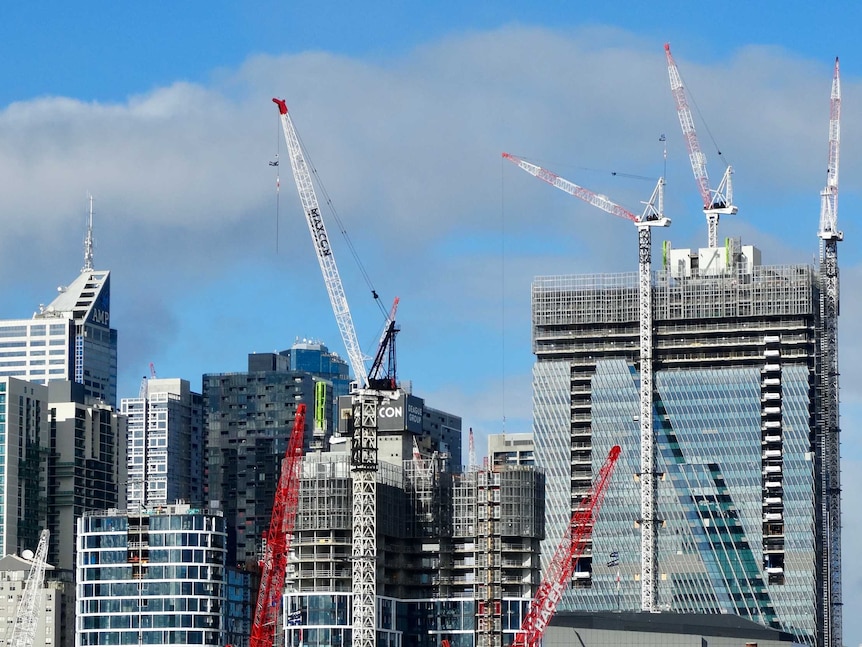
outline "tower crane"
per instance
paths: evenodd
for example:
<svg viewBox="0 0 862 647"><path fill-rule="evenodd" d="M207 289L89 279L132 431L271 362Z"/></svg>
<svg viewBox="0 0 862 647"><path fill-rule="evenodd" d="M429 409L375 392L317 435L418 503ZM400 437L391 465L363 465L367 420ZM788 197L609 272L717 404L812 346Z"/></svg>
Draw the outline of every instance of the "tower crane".
<svg viewBox="0 0 862 647"><path fill-rule="evenodd" d="M290 538L294 529L298 506L305 425L306 405L301 402L297 407L293 426L284 458L274 500L262 566L261 579L250 638L249 647L273 647L278 626L279 610L285 582L287 561L290 545Z"/></svg>
<svg viewBox="0 0 862 647"><path fill-rule="evenodd" d="M839 412L837 329L839 302L838 242L843 241L843 233L837 229L837 223L841 95L838 57L836 57L831 92L827 178L826 186L821 193L820 225L818 235L820 239L820 274L822 285L820 293L820 314L822 329L821 349L822 361L820 380L823 414L821 447L822 531L823 557L829 567L823 587L823 646L840 647L842 639L841 531Z"/></svg>
<svg viewBox="0 0 862 647"><path fill-rule="evenodd" d="M377 501L377 419L380 402L392 392L369 383L369 375L365 365L344 291L304 154L284 100L272 98L278 107L294 178L333 310L358 387L352 395L353 430L350 453L352 488L352 647L376 647L376 562L377 552L376 529ZM383 336L391 342L394 338L394 334Z"/></svg>
<svg viewBox="0 0 862 647"><path fill-rule="evenodd" d="M16 615L11 636L7 644L11 647L33 647L38 619L37 614L45 609L41 603L50 531L45 528L41 534L37 548L30 567L27 580L23 594L16 611Z"/></svg>
<svg viewBox="0 0 862 647"><path fill-rule="evenodd" d="M611 449L590 491L583 497L573 513L570 524L551 561L534 598L513 643L512 647L539 647L542 637L556 610L560 600L569 584L576 564L590 538L608 485L621 451L620 446L615 445Z"/></svg>
<svg viewBox="0 0 862 647"><path fill-rule="evenodd" d="M670 225L670 220L663 215L663 201L664 179L660 178L649 201L640 217L613 202L604 195L600 195L564 179L549 171L510 154L502 153L504 157L536 177L611 214L624 218L634 223L638 230L638 259L639 345L640 382L639 414L641 446L641 602L643 611L655 611L657 595L656 564L657 546L657 522L655 511L657 495L656 484L656 448L653 427L653 367L652 363L653 325L651 273L651 227Z"/></svg>
<svg viewBox="0 0 862 647"><path fill-rule="evenodd" d="M671 91L675 100L678 116L686 143L692 169L703 203L703 209L707 219L708 231L708 245L712 248L717 247L717 228L720 215L735 215L739 209L733 204L732 183L732 167L728 165L716 190L711 188L707 170L707 160L700 147L695 129L693 117L686 98L685 91L679 72L670 50L670 45L666 42L665 47Z"/></svg>

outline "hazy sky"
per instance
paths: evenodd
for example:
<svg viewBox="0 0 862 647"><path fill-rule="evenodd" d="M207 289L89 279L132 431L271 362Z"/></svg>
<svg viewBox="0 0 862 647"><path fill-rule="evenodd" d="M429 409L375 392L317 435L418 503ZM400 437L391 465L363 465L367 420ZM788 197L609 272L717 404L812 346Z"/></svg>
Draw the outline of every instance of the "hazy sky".
<svg viewBox="0 0 862 647"><path fill-rule="evenodd" d="M362 346L372 355L383 322L362 269L386 306L399 295L398 371L430 405L457 413L476 431L480 456L487 433L530 431L530 282L537 275L636 270L635 228L545 185L500 159L503 151L519 154L638 212L660 174L668 177L666 212L674 225L654 235L679 247L706 245L706 229L669 88L663 46L669 40L691 98L700 140L714 178L732 163L738 216L722 219L719 234L760 246L765 263L808 262L816 256L821 187L825 184L830 85L834 56L841 56L843 101L839 226L843 229L841 342L844 515L845 644L862 644L862 568L854 558L862 548L862 481L860 323L860 174L862 166L859 26L862 6L850 2L790 10L788 3L678 3L636 2L448 2L426 3L274 2L16 3L4 8L0 29L0 220L0 288L5 296L1 318L29 317L82 268L88 191L95 199L95 266L112 271L112 323L120 336L120 397L134 397L151 361L161 377L184 377L198 390L202 373L245 370L247 353L284 350L299 336L319 339L344 354L287 164L281 168L281 193L276 195L276 169L267 163L285 150L273 96L283 97L334 210L324 212ZM356 250L358 265L340 232L342 226Z"/></svg>

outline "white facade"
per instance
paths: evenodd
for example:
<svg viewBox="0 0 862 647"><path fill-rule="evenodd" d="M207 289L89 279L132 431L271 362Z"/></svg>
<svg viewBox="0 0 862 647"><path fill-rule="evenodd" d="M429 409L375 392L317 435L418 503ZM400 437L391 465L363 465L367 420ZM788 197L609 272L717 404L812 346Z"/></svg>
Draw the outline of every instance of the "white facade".
<svg viewBox="0 0 862 647"><path fill-rule="evenodd" d="M201 396L190 391L189 381L181 379L152 379L147 382L143 397L121 399L121 412L128 417L127 471L128 475L127 496L129 509L167 505L180 501L201 504L203 500L204 448L202 401Z"/></svg>
<svg viewBox="0 0 862 647"><path fill-rule="evenodd" d="M43 385L56 380L69 380L83 384L89 401L94 402L102 401L115 406L117 397L117 332L110 327L110 273L106 271L83 271L68 287L61 288L59 294L48 306L42 306L32 319L0 320L0 376L12 376Z"/></svg>
<svg viewBox="0 0 862 647"><path fill-rule="evenodd" d="M168 647L194 645L224 645L225 571L225 524L222 514L184 505L176 505L149 511L131 512L108 511L87 513L78 521L76 646L142 644Z"/></svg>
<svg viewBox="0 0 862 647"><path fill-rule="evenodd" d="M16 555L8 555L0 559L0 646L7 646L17 617L17 613L26 585L31 562ZM45 582L41 592L42 599L36 606L38 614L32 647L56 647L59 641L60 615L60 591L56 582ZM48 571L53 567L46 565Z"/></svg>

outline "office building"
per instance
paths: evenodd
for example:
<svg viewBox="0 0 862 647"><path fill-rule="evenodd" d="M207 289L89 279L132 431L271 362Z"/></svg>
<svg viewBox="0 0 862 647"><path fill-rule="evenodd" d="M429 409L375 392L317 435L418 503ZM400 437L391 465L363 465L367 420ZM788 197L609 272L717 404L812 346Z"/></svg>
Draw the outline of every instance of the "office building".
<svg viewBox="0 0 862 647"><path fill-rule="evenodd" d="M833 566L824 552L820 448L824 439L819 371L824 361L821 350L821 275L811 265L762 265L757 249L731 240L724 249L666 250L664 267L652 276L653 433L655 440L655 611L735 615L790 634L800 643L822 645L819 629L825 615L824 575ZM642 603L641 525L640 344L638 277L632 273L537 278L532 287L534 427L537 463L547 472L548 536L542 555L548 555L569 521L573 502L585 492L611 446L619 443L623 450L593 533L591 552L579 562L575 590L563 600L566 609L591 611L640 611Z"/></svg>
<svg viewBox="0 0 862 647"><path fill-rule="evenodd" d="M332 383L326 378L305 371L291 370L288 356L282 353L257 353L248 355L248 372L209 374L203 376L203 398L208 438L207 468L208 472L207 498L210 506L220 505L224 512L228 536L228 557L230 565L247 565L254 568L262 555L262 539L269 524L276 487L298 404L303 401L308 407L304 453L311 453L328 447L333 428L334 394Z"/></svg>
<svg viewBox="0 0 862 647"><path fill-rule="evenodd" d="M11 377L0 377L0 469L0 487L3 495L0 499L0 554L19 554L26 549L34 550L37 545L46 520L48 499L44 481L43 455L49 446L50 420L48 405L48 388Z"/></svg>
<svg viewBox="0 0 862 647"><path fill-rule="evenodd" d="M78 277L67 287L58 288L59 294L47 305L40 305L32 319L0 320L0 338L3 351L0 355L0 376L11 376L43 385L51 381L69 380L83 385L88 403L102 402L117 407L117 331L110 326L110 271L96 271L93 266L92 243L92 203L86 244L84 267Z"/></svg>
<svg viewBox="0 0 862 647"><path fill-rule="evenodd" d="M138 398L122 398L120 411L127 417L128 431L127 454L127 504L129 509L160 506L181 502L199 506L204 504L204 460L205 442L203 420L203 400L201 395L191 391L188 380L156 378L144 381Z"/></svg>
<svg viewBox="0 0 862 647"><path fill-rule="evenodd" d="M78 521L76 646L81 647L93 645L225 645L225 549L226 537L224 519L220 512L196 508L184 504L127 512L114 510L85 513Z"/></svg>

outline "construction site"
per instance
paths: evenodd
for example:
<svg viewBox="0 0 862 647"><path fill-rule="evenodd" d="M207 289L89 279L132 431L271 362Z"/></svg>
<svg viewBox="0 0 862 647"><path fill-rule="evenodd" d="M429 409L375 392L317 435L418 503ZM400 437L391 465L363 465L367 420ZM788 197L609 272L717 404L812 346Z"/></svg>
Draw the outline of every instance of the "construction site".
<svg viewBox="0 0 862 647"><path fill-rule="evenodd" d="M322 433L330 448L303 456L299 440L285 457L264 558L251 645L386 647L538 647L558 611L604 614L611 631L623 631L632 614L733 615L763 645L791 641L816 647L841 645L840 514L837 359L838 264L837 194L840 92L837 60L834 69L829 127L829 167L818 228L820 263L809 265L763 265L758 248L734 238L718 239L719 218L736 214L729 166L716 189L712 188L676 64L665 45L670 84L707 222L707 245L698 249L675 249L665 242L660 262L652 260L652 228L666 226L662 178L640 215L515 155L502 154L522 170L637 227L637 273L539 277L532 285L533 431L535 465L476 463L472 434L465 468L451 459L460 455L460 420L441 424L457 434L436 433L419 408L411 426L408 398L395 373L396 298L370 370L364 363L311 177L285 102L276 98L294 178L355 382L339 407L338 428ZM566 615L550 642L572 644L579 620ZM299 406L294 434L311 433Z"/></svg>

